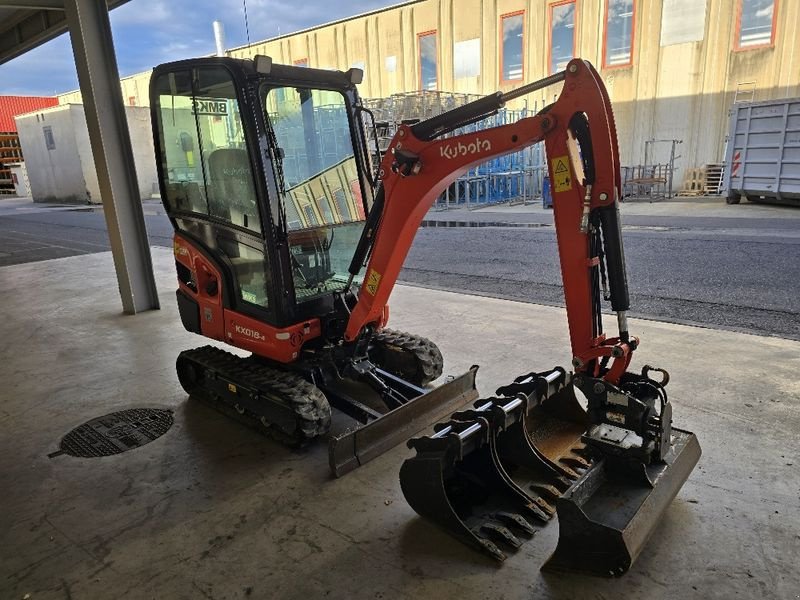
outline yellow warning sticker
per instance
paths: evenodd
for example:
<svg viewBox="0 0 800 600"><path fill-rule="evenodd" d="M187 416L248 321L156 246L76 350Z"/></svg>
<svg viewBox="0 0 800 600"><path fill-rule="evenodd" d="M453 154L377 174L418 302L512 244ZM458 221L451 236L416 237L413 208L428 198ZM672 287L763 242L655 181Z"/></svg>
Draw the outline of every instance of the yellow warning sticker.
<svg viewBox="0 0 800 600"><path fill-rule="evenodd" d="M367 279L366 286L366 290L370 295L375 296L382 276L373 269L370 269Z"/></svg>
<svg viewBox="0 0 800 600"><path fill-rule="evenodd" d="M573 186L569 164L569 158L566 156L556 157L551 160L553 175L553 187L555 192L562 192L571 190Z"/></svg>

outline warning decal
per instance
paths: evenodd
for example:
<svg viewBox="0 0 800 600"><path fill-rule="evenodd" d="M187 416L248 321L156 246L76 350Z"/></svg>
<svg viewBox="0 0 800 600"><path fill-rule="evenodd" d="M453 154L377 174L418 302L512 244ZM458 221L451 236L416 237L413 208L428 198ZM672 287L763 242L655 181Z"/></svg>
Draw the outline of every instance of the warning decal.
<svg viewBox="0 0 800 600"><path fill-rule="evenodd" d="M572 189L572 181L569 166L569 160L568 156L555 157L551 162L553 173L553 187L555 192L563 192Z"/></svg>
<svg viewBox="0 0 800 600"><path fill-rule="evenodd" d="M375 296L382 276L373 269L370 269L367 279L366 284L366 290L370 295Z"/></svg>

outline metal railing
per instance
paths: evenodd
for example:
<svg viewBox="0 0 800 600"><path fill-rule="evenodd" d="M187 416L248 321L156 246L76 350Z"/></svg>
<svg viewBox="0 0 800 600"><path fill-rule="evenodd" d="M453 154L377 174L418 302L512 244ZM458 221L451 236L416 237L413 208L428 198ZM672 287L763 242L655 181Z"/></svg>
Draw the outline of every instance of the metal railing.
<svg viewBox="0 0 800 600"><path fill-rule="evenodd" d="M518 152L490 160L472 169L457 179L440 197L434 205L434 210L446 210L452 208L467 208L472 209L500 203L531 203L542 198L543 177L547 174L543 144L537 144ZM364 104L375 116L377 136L373 141L382 153L386 150L399 125L413 123L442 113L481 97L475 95L436 91L419 91L392 95L386 98L365 99ZM527 108L516 110L504 108L488 118L452 132L449 136L475 132L485 129L513 123L536 112L535 104L532 111Z"/></svg>

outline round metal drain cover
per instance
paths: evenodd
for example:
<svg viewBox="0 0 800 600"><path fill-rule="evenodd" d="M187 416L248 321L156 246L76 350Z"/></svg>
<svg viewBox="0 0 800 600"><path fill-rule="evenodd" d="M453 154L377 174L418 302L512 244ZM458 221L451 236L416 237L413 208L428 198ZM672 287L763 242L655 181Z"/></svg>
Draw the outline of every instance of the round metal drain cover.
<svg viewBox="0 0 800 600"><path fill-rule="evenodd" d="M59 450L49 455L51 458L63 454L79 457L97 457L115 455L145 445L167 432L174 422L172 411L163 409L140 408L124 410L95 418L75 428L62 438Z"/></svg>

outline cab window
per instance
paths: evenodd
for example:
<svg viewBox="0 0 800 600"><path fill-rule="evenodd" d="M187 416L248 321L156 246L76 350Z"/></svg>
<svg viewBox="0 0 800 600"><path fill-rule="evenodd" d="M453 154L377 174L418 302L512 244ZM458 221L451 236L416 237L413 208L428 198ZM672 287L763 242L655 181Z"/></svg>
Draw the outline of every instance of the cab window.
<svg viewBox="0 0 800 600"><path fill-rule="evenodd" d="M254 232L261 233L261 223L254 183L235 86L228 71L221 67L209 67L164 74L155 82L157 93L157 125L160 130L161 158L166 196L165 203L170 212L189 212L211 217Z"/></svg>

